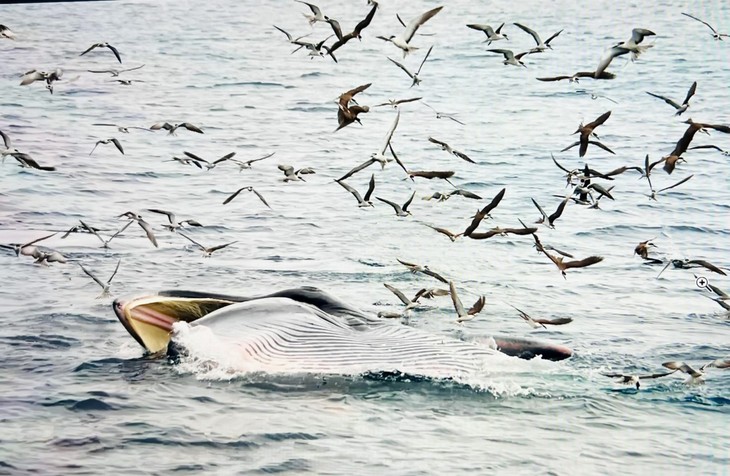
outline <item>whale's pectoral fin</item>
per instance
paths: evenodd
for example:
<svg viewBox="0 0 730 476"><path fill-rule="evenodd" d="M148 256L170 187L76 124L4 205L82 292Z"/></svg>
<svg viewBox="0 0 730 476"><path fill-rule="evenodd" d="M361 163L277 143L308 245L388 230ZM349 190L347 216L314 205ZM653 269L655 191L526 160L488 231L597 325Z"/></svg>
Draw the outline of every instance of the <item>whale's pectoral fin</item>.
<svg viewBox="0 0 730 476"><path fill-rule="evenodd" d="M120 321L128 332L150 353L164 352L167 348L169 343L173 324L179 321L192 322L216 310L234 303L235 301L220 298L202 297L190 297L166 296L158 294L131 299L127 301L118 299L114 301L113 308Z"/></svg>

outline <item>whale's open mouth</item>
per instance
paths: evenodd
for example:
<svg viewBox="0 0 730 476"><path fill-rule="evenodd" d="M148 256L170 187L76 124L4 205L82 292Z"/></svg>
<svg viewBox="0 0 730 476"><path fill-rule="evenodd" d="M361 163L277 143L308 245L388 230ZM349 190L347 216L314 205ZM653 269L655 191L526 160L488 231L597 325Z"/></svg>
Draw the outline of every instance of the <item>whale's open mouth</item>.
<svg viewBox="0 0 730 476"><path fill-rule="evenodd" d="M177 291L173 292L162 292L155 294L129 298L121 298L114 301L113 308L120 321L125 328L135 339L141 345L149 352L156 353L165 351L170 341L173 323L180 321L192 322L216 310L238 302L240 298L195 292Z"/></svg>

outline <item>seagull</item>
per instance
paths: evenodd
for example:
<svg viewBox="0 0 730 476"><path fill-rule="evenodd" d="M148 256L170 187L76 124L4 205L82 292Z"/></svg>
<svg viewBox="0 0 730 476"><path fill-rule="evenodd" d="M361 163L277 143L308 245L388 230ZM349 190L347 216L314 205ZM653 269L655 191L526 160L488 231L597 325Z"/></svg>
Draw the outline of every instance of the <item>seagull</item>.
<svg viewBox="0 0 730 476"><path fill-rule="evenodd" d="M96 48L109 48L113 53L120 64L122 63L121 57L119 51L113 46L108 43L105 42L101 43L96 43L92 45L78 56L82 56Z"/></svg>
<svg viewBox="0 0 730 476"><path fill-rule="evenodd" d="M467 27L475 30L484 32L487 37L484 41L489 45L494 41L504 40L508 40L507 34L502 34L501 30L505 24L503 22L495 31L490 25L476 24L466 24Z"/></svg>
<svg viewBox="0 0 730 476"><path fill-rule="evenodd" d="M669 190L678 186L681 185L689 180L693 177L693 174L687 177L674 184L656 191L652 188L651 189L651 195L648 195L650 199L657 201L656 195L664 191ZM651 182L649 182L650 186L651 188Z"/></svg>
<svg viewBox="0 0 730 476"><path fill-rule="evenodd" d="M553 77L539 77L535 79L545 82L552 82L559 81L567 79L570 82L579 82L579 79L584 78L599 79L608 80L615 79L616 75L615 74L604 71L597 75L595 71L580 71L582 72L577 72L572 75L561 75Z"/></svg>
<svg viewBox="0 0 730 476"><path fill-rule="evenodd" d="M618 378L617 384L618 383L629 385L634 385L638 391L640 387L640 380L654 379L666 376L672 374L676 372L676 370L671 370L673 371L644 375L629 374L617 373L603 373L604 376L611 378Z"/></svg>
<svg viewBox="0 0 730 476"><path fill-rule="evenodd" d="M730 368L730 358L720 358L703 365L700 369L701 370L708 368L714 367L720 369L725 369Z"/></svg>
<svg viewBox="0 0 730 476"><path fill-rule="evenodd" d="M730 34L722 33L718 33L715 28L708 23L698 18L687 13L682 13L682 15L684 15L697 21L702 23L708 27L712 31L712 35L715 40L722 41L723 37L730 37Z"/></svg>
<svg viewBox="0 0 730 476"><path fill-rule="evenodd" d="M5 149L1 151L0 152L2 154L3 160L4 162L4 156L9 155L13 152L19 152L15 149L11 150L12 144L12 142L9 136L1 130L0 131L0 139L1 137L5 148Z"/></svg>
<svg viewBox="0 0 730 476"><path fill-rule="evenodd" d="M481 295L469 310L465 310L461 301L458 295L453 281L449 282L450 293L454 307L458 315L456 322L460 323L471 320L480 312L481 312L486 302L485 296Z"/></svg>
<svg viewBox="0 0 730 476"><path fill-rule="evenodd" d="M674 371L679 371L688 375L689 377L686 383L691 384L698 384L703 383L704 379L704 365L700 370L696 370L684 362L678 361L671 361L662 363L662 366Z"/></svg>
<svg viewBox="0 0 730 476"><path fill-rule="evenodd" d="M223 205L227 204L237 197L242 191L246 191L253 192L261 201L265 205L269 208L271 208L267 202L262 195L251 186L246 186L239 189L233 193L227 198L224 200Z"/></svg>
<svg viewBox="0 0 730 476"><path fill-rule="evenodd" d="M392 35L389 37L378 36L377 38L390 42L403 51L403 56L404 58L410 53L418 49L418 48L410 45L409 43L419 28L421 26L435 15L440 12L443 6L439 6L420 15L409 22L404 32L398 36Z"/></svg>
<svg viewBox="0 0 730 476"><path fill-rule="evenodd" d="M649 92L646 93L656 98L661 99L676 109L675 116L679 116L687 110L689 106L689 101L695 93L697 86L696 80L691 86L682 104L677 103L671 99L660 95Z"/></svg>
<svg viewBox="0 0 730 476"><path fill-rule="evenodd" d="M292 54L300 49L309 43L301 41L301 39L306 37L310 34L305 35L295 38L289 33L281 28L275 25L272 26L284 34L285 34L290 43L298 46L298 48L293 51Z"/></svg>
<svg viewBox="0 0 730 476"><path fill-rule="evenodd" d="M655 33L647 29L639 28L634 28L632 31L632 36L627 40L621 43L616 44L616 47L627 50L627 52L631 52L631 60L634 61L645 51L654 46L653 44L640 45L646 36L655 36Z"/></svg>
<svg viewBox="0 0 730 476"><path fill-rule="evenodd" d="M5 38L13 40L17 39L16 38L16 36L7 26L0 24L0 38Z"/></svg>
<svg viewBox="0 0 730 476"><path fill-rule="evenodd" d="M388 57L389 60L401 69L412 79L412 83L410 87L420 85L421 81L418 75L419 75L423 66L430 54L433 48L433 44L427 52L418 69L415 74L409 71L405 66L397 61L392 59Z"/></svg>
<svg viewBox="0 0 730 476"><path fill-rule="evenodd" d="M58 234L54 232L48 235L43 236L22 244L18 244L0 245L4 248L11 249L15 252L16 256L20 256L21 254L25 256L32 256L36 251L37 247L33 246L35 244L48 239Z"/></svg>
<svg viewBox="0 0 730 476"><path fill-rule="evenodd" d="M151 133L150 129L142 127L132 126L124 127L126 126L120 126L116 124L106 123L94 123L93 126L114 127L121 133L125 133L126 134L130 133L129 129L136 129L143 130Z"/></svg>
<svg viewBox="0 0 730 476"><path fill-rule="evenodd" d="M417 101L422 99L422 97L413 97L415 98L401 99L393 100L395 99L389 99L387 102L383 103L373 106L374 107L393 106L392 107L397 109L398 106L402 104Z"/></svg>
<svg viewBox="0 0 730 476"><path fill-rule="evenodd" d="M491 217L489 214L501 201L506 191L506 188L502 188L497 194L488 205L487 205L481 210L477 212L469 226L465 230L462 234L466 237L470 236L478 227L482 220L487 216Z"/></svg>
<svg viewBox="0 0 730 476"><path fill-rule="evenodd" d="M397 259L399 263L407 267L411 273L415 273L419 272L432 277L438 280L443 283L449 283L442 275L431 270L428 266L424 265L423 266L416 264L407 262Z"/></svg>
<svg viewBox="0 0 730 476"><path fill-rule="evenodd" d="M301 0L295 0L298 2L308 6L311 11L313 15L310 15L305 13L303 14L308 21L311 27L317 22L327 22L326 17L322 13L319 7L313 4L305 2Z"/></svg>
<svg viewBox="0 0 730 476"><path fill-rule="evenodd" d="M108 138L110 139L101 140L97 141L89 154L90 157L94 151L97 147L98 145L103 144L107 144L112 143L124 156L124 151L122 146L118 139L114 138Z"/></svg>
<svg viewBox="0 0 730 476"><path fill-rule="evenodd" d="M197 163L198 167L201 168L200 164L205 164L206 168L208 171L214 168L219 164L229 160L236 155L236 152L232 152L227 154L220 158L212 162L204 159L190 152L184 151L184 154Z"/></svg>
<svg viewBox="0 0 730 476"><path fill-rule="evenodd" d="M83 225L75 225L70 228L64 232L64 233L61 237L61 239L66 239L70 234L75 233L85 233L92 234L93 232L86 229L87 228ZM100 231L100 229L94 228L93 231L97 231L96 232Z"/></svg>
<svg viewBox="0 0 730 476"><path fill-rule="evenodd" d="M176 216L173 212L160 209L146 209L153 213L162 214L167 216L169 223L168 225L163 225L170 231L175 231L180 228L187 224L188 225L196 227L202 227L203 225L197 221L193 219L188 219L177 222Z"/></svg>
<svg viewBox="0 0 730 476"><path fill-rule="evenodd" d="M203 134L204 132L198 127L190 123L186 122L180 123L173 125L167 122L159 122L161 123L156 123L150 126L150 130L154 131L162 129L167 130L169 135L174 135L176 130L179 128L183 128L196 133Z"/></svg>
<svg viewBox="0 0 730 476"><path fill-rule="evenodd" d="M352 32L343 35L338 22L325 16L326 21L330 24L338 39L338 40L329 47L328 51L330 55L353 38L362 39L361 34L364 29L369 26L379 5L375 4L366 17L356 25Z"/></svg>
<svg viewBox="0 0 730 476"><path fill-rule="evenodd" d="M118 70L116 69L94 70L86 70L91 73L104 74L109 74L113 77L118 77L121 73L138 70L144 67L146 65L144 64L136 67L125 69Z"/></svg>
<svg viewBox="0 0 730 476"><path fill-rule="evenodd" d="M532 201L541 214L541 218L535 223L540 223L544 224L550 228L555 229L554 223L562 214L568 202L569 198L564 198L558 206L555 212L548 216L539 204L532 198L531 199Z"/></svg>
<svg viewBox="0 0 730 476"><path fill-rule="evenodd" d="M391 160L385 156L386 151L389 147L393 136L396 129L399 123L400 115L400 110L396 113L396 117L392 125L386 134L384 142L381 148L376 152L371 155L371 159L379 162L381 166L381 170L384 169L386 163Z"/></svg>
<svg viewBox="0 0 730 476"><path fill-rule="evenodd" d="M237 164L239 167L239 172L243 171L243 170L252 168L252 164L266 159L271 157L276 153L274 152L263 156L256 159L252 159L247 161L242 161L230 158L228 160L233 163Z"/></svg>
<svg viewBox="0 0 730 476"><path fill-rule="evenodd" d="M439 145L443 150L461 159L471 163L476 163L464 153L454 149L450 147L450 145L444 142L438 140L432 137L428 137L429 142Z"/></svg>
<svg viewBox="0 0 730 476"><path fill-rule="evenodd" d="M549 325L564 325L572 322L572 318L543 319L534 319L526 313L519 309L514 306L509 305L519 313L523 320L533 328L540 328L538 327L546 328L546 324Z"/></svg>
<svg viewBox="0 0 730 476"><path fill-rule="evenodd" d="M440 112L435 109L431 106L425 103L422 103L426 106L434 111L437 119L447 118L461 125L465 125L466 124L462 122L456 118L456 114Z"/></svg>
<svg viewBox="0 0 730 476"><path fill-rule="evenodd" d="M389 205L393 208L395 212L398 217L406 217L412 215L408 208L412 201L415 195L415 190L408 200L402 206L398 204L388 200L379 197L375 197L379 200Z"/></svg>
<svg viewBox="0 0 730 476"><path fill-rule="evenodd" d="M211 247L206 247L181 232L178 233L191 242L195 245L202 251L203 251L204 257L211 257L212 253L216 251L227 247L238 242L236 241Z"/></svg>
<svg viewBox="0 0 730 476"><path fill-rule="evenodd" d="M116 275L118 271L119 267L121 263L121 259L119 259L114 271L106 282L102 281L97 277L90 271L79 262L79 265L84 273L92 279L98 284L102 287L102 293L96 298L98 299L109 296L110 292L111 283L113 279Z"/></svg>
<svg viewBox="0 0 730 476"><path fill-rule="evenodd" d="M533 30L521 24L517 23L513 23L513 24L527 33L532 36L537 46L529 52L541 52L547 49L552 49L552 46L550 46L550 42L560 34L564 30L561 30L555 33L544 42L542 40L538 34Z"/></svg>
<svg viewBox="0 0 730 476"><path fill-rule="evenodd" d="M60 80L64 71L59 68L49 73L35 70L28 71L22 76L20 85L25 86L31 84L36 81L46 81L46 89L53 95L53 82Z"/></svg>
<svg viewBox="0 0 730 476"><path fill-rule="evenodd" d="M118 216L118 218L122 217L126 217L133 221L136 221L139 225L145 232L147 237L152 244L157 248L158 244L155 236L150 225L139 215L133 212L129 211Z"/></svg>
<svg viewBox="0 0 730 476"><path fill-rule="evenodd" d="M32 168L37 170L48 171L56 171L55 167L51 166L42 166L37 163L29 154L15 151L6 154L11 156L16 159L20 166L24 168Z"/></svg>
<svg viewBox="0 0 730 476"><path fill-rule="evenodd" d="M68 263L68 258L61 253L57 251L53 250L48 251L44 251L36 249L32 256L35 258L34 264L47 265L54 262L63 263Z"/></svg>
<svg viewBox="0 0 730 476"><path fill-rule="evenodd" d="M671 259L656 277L659 278L664 271L672 264L675 268L684 269L689 269L702 267L712 272L725 276L727 275L722 269L705 260L699 259Z"/></svg>
<svg viewBox="0 0 730 476"><path fill-rule="evenodd" d="M527 67L521 60L522 57L531 53L530 51L523 52L516 55L514 53L512 50L502 49L489 49L486 51L490 52L502 54L504 56L503 65L510 65Z"/></svg>
<svg viewBox="0 0 730 476"><path fill-rule="evenodd" d="M343 181L337 181L343 188L349 192L355 197L358 202L358 207L362 208L369 207L373 207L373 203L370 199L375 187L375 179L373 173L369 182L369 186L364 198L360 194L358 191Z"/></svg>
<svg viewBox="0 0 730 476"><path fill-rule="evenodd" d="M296 170L292 166L288 165L278 165L278 169L282 171L285 175L284 182L295 181L306 181L300 175L313 174L317 173L312 168L308 167Z"/></svg>
<svg viewBox="0 0 730 476"><path fill-rule="evenodd" d="M606 146L597 140L590 140L591 136L598 138L598 136L594 133L594 129L606 122L606 120L611 116L611 110L599 116L595 121L585 125L581 123L578 128L573 134L580 133L580 140L561 150L562 153L580 144L579 151L579 156L581 157L585 156L589 144L595 145L612 154L616 154Z"/></svg>
<svg viewBox="0 0 730 476"><path fill-rule="evenodd" d="M726 156L730 156L730 151L726 150L723 149L715 145L707 144L709 145L702 145L690 147L689 146L689 150L700 149L711 149L719 151L722 155Z"/></svg>
<svg viewBox="0 0 730 476"><path fill-rule="evenodd" d="M405 310L409 310L418 306L419 304L415 300L411 300L407 298L403 292L397 288L386 283L383 283L385 287L398 297L399 300L406 306Z"/></svg>
<svg viewBox="0 0 730 476"><path fill-rule="evenodd" d="M97 237L102 243L102 248L108 249L111 241L118 236L130 226L134 221L133 219L129 221L109 238L105 240L99 233L97 229L86 224L84 221L80 220L81 225L83 229Z"/></svg>

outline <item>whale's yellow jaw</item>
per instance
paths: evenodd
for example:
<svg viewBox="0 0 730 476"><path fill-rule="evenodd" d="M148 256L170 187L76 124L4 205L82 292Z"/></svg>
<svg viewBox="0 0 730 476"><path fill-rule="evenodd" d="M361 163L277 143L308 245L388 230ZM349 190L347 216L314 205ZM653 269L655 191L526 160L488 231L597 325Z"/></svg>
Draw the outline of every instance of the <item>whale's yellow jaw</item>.
<svg viewBox="0 0 730 476"><path fill-rule="evenodd" d="M193 298L164 296L160 295L149 295L128 299L118 299L114 301L113 308L120 321L128 332L148 351L152 353L165 352L169 343L173 324L179 321L192 322L216 310L234 303L235 302L223 299L197 297Z"/></svg>

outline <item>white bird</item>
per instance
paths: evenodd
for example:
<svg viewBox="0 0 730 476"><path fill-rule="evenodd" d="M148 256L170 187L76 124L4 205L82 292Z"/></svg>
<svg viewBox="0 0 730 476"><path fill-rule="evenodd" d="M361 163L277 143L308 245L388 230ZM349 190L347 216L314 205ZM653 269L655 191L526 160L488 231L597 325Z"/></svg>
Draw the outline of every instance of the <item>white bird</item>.
<svg viewBox="0 0 730 476"><path fill-rule="evenodd" d="M489 45L494 41L504 40L508 40L508 36L506 34L502 34L501 30L505 24L503 22L495 31L490 25L476 24L466 24L467 27L475 30L484 32L487 37L484 41Z"/></svg>
<svg viewBox="0 0 730 476"><path fill-rule="evenodd" d="M371 159L378 161L381 165L381 169L384 168L386 163L393 159L389 159L385 156L386 150L387 150L395 131L398 125L400 117L400 110L398 110L396 117L391 127L386 134L384 142L381 148L376 152L371 155Z"/></svg>
<svg viewBox="0 0 730 476"><path fill-rule="evenodd" d="M84 273L91 278L98 284L102 287L102 293L96 298L99 299L108 296L110 293L111 282L116 275L119 269L121 263L121 259L119 259L114 271L106 282L103 282L90 271L79 262L79 265Z"/></svg>
<svg viewBox="0 0 730 476"><path fill-rule="evenodd" d="M634 61L645 51L654 46L653 44L640 44L646 36L655 36L655 33L647 29L639 28L634 28L632 31L632 36L627 40L616 45L617 47L627 49L632 53L631 56L632 61Z"/></svg>
<svg viewBox="0 0 730 476"><path fill-rule="evenodd" d="M684 15L695 20L700 22L707 26L712 31L712 35L715 40L722 41L723 37L730 37L730 34L720 33L717 32L715 28L708 23L702 20L687 13L682 13L682 15Z"/></svg>
<svg viewBox="0 0 730 476"><path fill-rule="evenodd" d="M531 52L541 52L547 49L552 49L550 42L555 38L563 31L562 29L554 34L545 41L543 42L539 35L533 30L521 24L517 23L513 23L513 24L527 33L532 36L537 45L536 47L531 50Z"/></svg>
<svg viewBox="0 0 730 476"><path fill-rule="evenodd" d="M370 198L373 192L375 187L375 183L374 174L372 174L369 182L369 186L364 198L360 194L358 191L343 181L338 181L339 184L349 192L357 199L358 203L358 207L362 208L374 206Z"/></svg>
<svg viewBox="0 0 730 476"><path fill-rule="evenodd" d="M393 35L386 37L378 36L377 38L390 42L402 50L404 58L410 53L418 49L418 48L410 45L409 43L419 28L421 26L435 15L440 12L443 6L439 6L420 15L409 22L405 30L399 36Z"/></svg>
<svg viewBox="0 0 730 476"><path fill-rule="evenodd" d="M418 75L419 75L424 64L428 58L433 48L433 44L429 49L421 63L417 71L413 73L404 66L403 64L388 57L389 60L401 69L412 79L412 83L410 87L412 87L420 84L421 80Z"/></svg>
<svg viewBox="0 0 730 476"><path fill-rule="evenodd" d="M119 51L113 46L108 43L105 42L101 43L96 43L92 45L78 56L83 56L91 51L96 48L103 48L105 47L111 50L120 64L122 63L121 57Z"/></svg>
<svg viewBox="0 0 730 476"><path fill-rule="evenodd" d="M486 51L502 54L505 58L503 62L504 65L510 65L526 67L526 65L520 59L531 52L529 51L523 52L515 55L513 51L504 49L490 49Z"/></svg>
<svg viewBox="0 0 730 476"><path fill-rule="evenodd" d="M16 38L15 34L8 27L4 25L0 24L0 38L5 38L13 40L17 39Z"/></svg>
<svg viewBox="0 0 730 476"><path fill-rule="evenodd" d="M312 13L312 15L307 14L303 14L308 21L310 26L317 22L327 22L326 17L322 13L319 7L313 4L305 2L301 0L295 0L298 2L308 6Z"/></svg>
<svg viewBox="0 0 730 476"><path fill-rule="evenodd" d="M465 310L461 301L458 295L453 281L450 281L449 284L452 301L453 304L458 316L456 322L459 323L471 320L483 309L486 301L484 296L480 296L474 304L469 310Z"/></svg>
<svg viewBox="0 0 730 476"><path fill-rule="evenodd" d="M408 200L402 206L394 202L379 197L375 197L379 200L389 205L393 208L395 212L398 217L406 217L412 215L408 208L412 201L415 195L415 190Z"/></svg>

